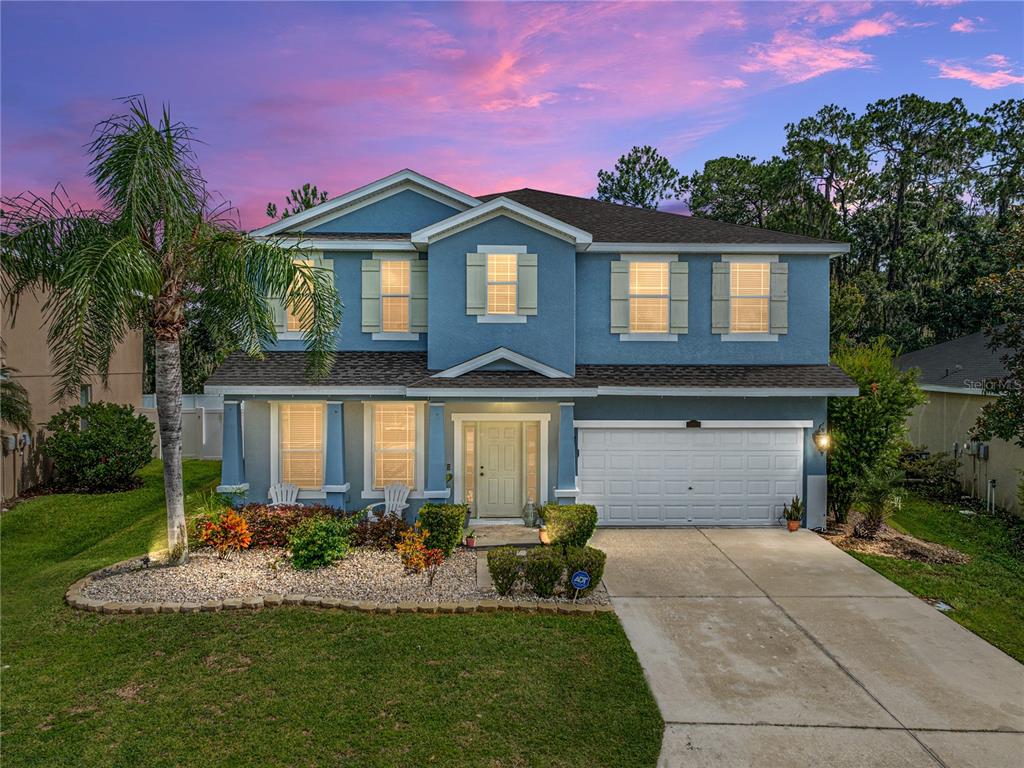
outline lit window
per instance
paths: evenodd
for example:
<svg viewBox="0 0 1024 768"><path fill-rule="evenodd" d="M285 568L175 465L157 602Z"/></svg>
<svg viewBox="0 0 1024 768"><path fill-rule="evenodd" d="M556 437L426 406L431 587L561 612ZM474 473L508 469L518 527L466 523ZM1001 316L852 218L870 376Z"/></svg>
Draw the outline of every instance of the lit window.
<svg viewBox="0 0 1024 768"><path fill-rule="evenodd" d="M487 314L508 315L517 313L517 256L513 254L487 254Z"/></svg>
<svg viewBox="0 0 1024 768"><path fill-rule="evenodd" d="M464 491L466 504L472 505L474 501L475 481L475 441L476 429L474 424L470 423L465 426L465 455L464 476L465 484Z"/></svg>
<svg viewBox="0 0 1024 768"><path fill-rule="evenodd" d="M730 266L730 331L736 333L767 333L769 329L769 311L770 265L766 263L748 263L732 262Z"/></svg>
<svg viewBox="0 0 1024 768"><path fill-rule="evenodd" d="M381 302L382 332L409 332L410 324L410 261L403 259L401 260L382 260L381 265Z"/></svg>
<svg viewBox="0 0 1024 768"><path fill-rule="evenodd" d="M632 261L629 266L630 333L667 333L669 328L669 264L665 262L652 262Z"/></svg>
<svg viewBox="0 0 1024 768"><path fill-rule="evenodd" d="M390 484L401 483L411 488L415 487L416 435L416 408L415 404L397 403L378 403L373 405L373 488L379 490Z"/></svg>
<svg viewBox="0 0 1024 768"><path fill-rule="evenodd" d="M295 313L290 303L286 306L287 324L287 330L290 332L305 332L310 326L310 317L308 311ZM313 260L305 259L295 261L296 264L303 264L309 267L315 266ZM303 278L296 278L297 287L305 288L308 282Z"/></svg>
<svg viewBox="0 0 1024 768"><path fill-rule="evenodd" d="M280 473L282 482L293 484L304 490L322 488L324 481L324 419L325 407L323 403L281 403L279 407L280 415Z"/></svg>

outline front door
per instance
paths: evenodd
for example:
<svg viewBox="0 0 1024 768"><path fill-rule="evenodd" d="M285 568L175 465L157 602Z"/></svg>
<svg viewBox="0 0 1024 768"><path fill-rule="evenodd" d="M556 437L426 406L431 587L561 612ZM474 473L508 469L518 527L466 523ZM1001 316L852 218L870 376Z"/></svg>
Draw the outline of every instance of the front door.
<svg viewBox="0 0 1024 768"><path fill-rule="evenodd" d="M499 517L514 518L522 515L522 424L518 422L480 422L479 427L479 448L477 472L477 501L478 515L482 517Z"/></svg>

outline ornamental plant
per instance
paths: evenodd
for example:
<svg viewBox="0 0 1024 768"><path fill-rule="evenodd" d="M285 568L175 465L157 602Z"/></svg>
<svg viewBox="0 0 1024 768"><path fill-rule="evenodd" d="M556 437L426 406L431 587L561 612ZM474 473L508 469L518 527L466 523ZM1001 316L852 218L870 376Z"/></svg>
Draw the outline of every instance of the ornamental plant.
<svg viewBox="0 0 1024 768"><path fill-rule="evenodd" d="M420 528L419 522L411 529L400 533L400 540L396 547L404 567L407 573L421 573L427 565L427 554L428 548L425 543L430 532Z"/></svg>
<svg viewBox="0 0 1024 768"><path fill-rule="evenodd" d="M553 547L536 547L529 550L526 554L523 571L525 581L536 594L543 598L551 598L562 579L566 564L561 548Z"/></svg>
<svg viewBox="0 0 1024 768"><path fill-rule="evenodd" d="M606 552L589 546L587 547L570 547L565 549L565 558L567 578L571 578L572 574L578 571L586 572L590 577L590 586L578 593L582 596L590 594L602 580L606 561Z"/></svg>
<svg viewBox="0 0 1024 768"><path fill-rule="evenodd" d="M541 514L544 520L551 544L559 545L563 548L573 546L581 547L585 546L592 536L596 527L598 518L595 506L588 504L579 504L561 505L554 503L549 503L543 507Z"/></svg>
<svg viewBox="0 0 1024 768"><path fill-rule="evenodd" d="M789 505L784 505L783 514L784 518L788 521L801 521L804 513L804 505L799 496L794 496Z"/></svg>
<svg viewBox="0 0 1024 768"><path fill-rule="evenodd" d="M282 505L272 506L260 503L251 503L238 508L238 514L247 522L252 538L251 547L287 547L291 535L297 526L307 520L318 517L334 517L339 513L336 509L323 505Z"/></svg>
<svg viewBox="0 0 1024 768"><path fill-rule="evenodd" d="M504 596L510 593L520 575L521 562L514 548L510 546L496 548L488 552L487 563L493 586L498 594Z"/></svg>
<svg viewBox="0 0 1024 768"><path fill-rule="evenodd" d="M232 552L236 552L249 547L251 539L247 524L232 508L226 508L218 512L214 512L211 516L199 523L198 528L199 537L201 542L211 547L217 552L220 559L224 559Z"/></svg>
<svg viewBox="0 0 1024 768"><path fill-rule="evenodd" d="M365 517L359 521L353 533L352 542L354 546L370 547L384 551L395 549L401 540L401 536L403 532L410 530L410 526L401 517L394 513L386 513L376 520L371 520Z"/></svg>
<svg viewBox="0 0 1024 768"><path fill-rule="evenodd" d="M440 549L434 548L424 550L423 557L424 569L428 577L428 586L432 586L436 575L439 569L444 562L444 554Z"/></svg>
<svg viewBox="0 0 1024 768"><path fill-rule="evenodd" d="M356 522L351 518L316 517L304 521L295 528L290 537L289 544L293 566L297 569L305 570L328 566L347 556L350 548L350 537Z"/></svg>
<svg viewBox="0 0 1024 768"><path fill-rule="evenodd" d="M446 557L449 557L461 541L464 527L469 511L468 505L459 504L442 504L426 503L419 509L419 519L425 530L429 532L425 543L428 548L440 548Z"/></svg>
<svg viewBox="0 0 1024 768"><path fill-rule="evenodd" d="M137 414L132 406L101 402L64 408L45 424L50 435L42 442L41 451L54 462L55 479L58 485L71 489L88 492L105 492L121 490L132 486L136 480L136 473L152 459L155 427L151 421L141 414Z"/></svg>

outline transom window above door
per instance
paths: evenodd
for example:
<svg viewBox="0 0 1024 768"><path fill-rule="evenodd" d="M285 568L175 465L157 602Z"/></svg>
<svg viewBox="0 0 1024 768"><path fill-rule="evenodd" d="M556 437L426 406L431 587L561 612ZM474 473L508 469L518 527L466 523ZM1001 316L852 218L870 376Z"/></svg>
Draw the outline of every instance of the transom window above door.
<svg viewBox="0 0 1024 768"><path fill-rule="evenodd" d="M670 298L669 277L669 263L663 261L657 262L631 261L629 265L629 333L667 333L669 329L669 302Z"/></svg>
<svg viewBox="0 0 1024 768"><path fill-rule="evenodd" d="M488 253L487 258L487 314L494 315L513 315L517 313L518 263L518 254L508 254Z"/></svg>
<svg viewBox="0 0 1024 768"><path fill-rule="evenodd" d="M382 260L380 267L381 276L381 331L387 333L405 333L410 331L411 271L410 261L406 259L393 259L391 260Z"/></svg>
<svg viewBox="0 0 1024 768"><path fill-rule="evenodd" d="M769 329L769 309L771 270L770 263L732 262L730 266L730 333L767 333Z"/></svg>

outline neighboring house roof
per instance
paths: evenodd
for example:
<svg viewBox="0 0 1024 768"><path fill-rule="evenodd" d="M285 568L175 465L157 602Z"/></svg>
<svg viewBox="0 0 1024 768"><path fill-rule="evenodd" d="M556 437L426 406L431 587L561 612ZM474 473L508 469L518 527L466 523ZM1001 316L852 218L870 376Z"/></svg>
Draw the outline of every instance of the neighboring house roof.
<svg viewBox="0 0 1024 768"><path fill-rule="evenodd" d="M857 386L839 369L829 365L577 365L574 377L552 378L530 371L506 371L474 370L452 379L437 379L427 367L426 352L337 351L331 374L313 385L305 377L306 352L268 352L262 361L237 352L229 357L207 381L208 392L271 392L278 388L299 394L314 392L348 394L383 390L376 393L422 395L446 392L470 397L473 390L532 390L537 397L540 392L590 397L602 394L664 394L699 395L707 392L733 395L758 396L801 392L809 395L834 396L857 394Z"/></svg>
<svg viewBox="0 0 1024 768"><path fill-rule="evenodd" d="M895 363L903 370L914 368L920 369L919 384L923 389L933 391L961 391L967 393L979 393L985 389L985 383L1000 381L1008 377L1009 373L1001 361L1002 350L992 350L987 346L988 338L982 331L953 340L941 343L899 356Z"/></svg>
<svg viewBox="0 0 1024 768"><path fill-rule="evenodd" d="M712 243L735 244L799 244L818 245L826 243L845 249L846 244L793 234L745 226L663 211L650 210L614 203L527 188L479 196L480 200L486 201L500 197L508 198L586 231L592 235L594 242L634 243Z"/></svg>

